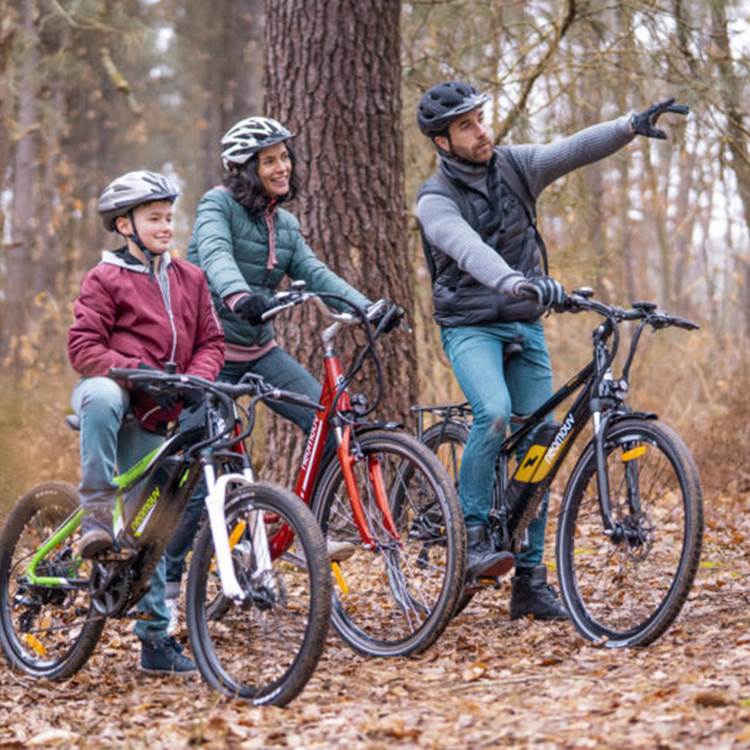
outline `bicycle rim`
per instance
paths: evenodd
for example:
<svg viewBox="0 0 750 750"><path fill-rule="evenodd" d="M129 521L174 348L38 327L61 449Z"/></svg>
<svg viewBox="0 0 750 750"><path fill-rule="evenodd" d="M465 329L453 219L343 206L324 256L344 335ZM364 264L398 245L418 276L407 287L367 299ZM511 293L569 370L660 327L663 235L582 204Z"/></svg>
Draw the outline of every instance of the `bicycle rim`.
<svg viewBox="0 0 750 750"><path fill-rule="evenodd" d="M410 436L395 433L374 432L358 437L355 450L360 456L352 466L369 532L374 540L373 549L367 549L354 523L350 500L338 462L329 464L316 495L315 506L323 531L330 540L351 543L355 551L349 559L333 564L334 598L332 621L337 631L350 646L361 653L377 656L400 656L422 652L431 645L448 623L463 586L465 559L465 540L462 516L453 484L432 453ZM373 461L380 469L391 515L399 537L397 541L389 531L387 522L376 501L376 491L371 472Z"/></svg>
<svg viewBox="0 0 750 750"><path fill-rule="evenodd" d="M257 484L235 492L227 504L226 515L235 573L247 598L240 603L225 599L221 616L211 615L206 605L220 596L220 579L215 573L215 557L210 525L205 525L196 542L188 578L187 613L191 647L201 673L207 682L221 692L257 704L285 705L301 691L313 672L323 649L330 617L331 586L323 537L309 509L292 494L275 486ZM270 571L258 573L258 549L251 530L259 518L275 526L283 523L294 532L294 541L286 552L273 561ZM269 527L266 539L274 532Z"/></svg>
<svg viewBox="0 0 750 750"><path fill-rule="evenodd" d="M77 508L77 494L73 486L63 483L47 483L33 489L19 500L7 520L0 537L0 644L9 663L29 675L57 680L67 678L80 669L94 649L105 623L105 619L93 611L87 586L74 588L31 586L26 577L26 570L36 550ZM37 565L37 575L88 581L91 563L78 558L76 543L79 536L78 531L65 539Z"/></svg>
<svg viewBox="0 0 750 750"><path fill-rule="evenodd" d="M587 448L573 473L566 492L558 531L557 550L562 595L573 622L583 635L592 640L600 640L610 647L646 645L660 636L676 618L690 590L699 561L702 535L702 495L697 469L684 443L672 430L660 423L629 420L608 428L606 440L606 460L613 516L628 532L625 540L613 541L604 535L598 500L595 457L591 445Z"/></svg>

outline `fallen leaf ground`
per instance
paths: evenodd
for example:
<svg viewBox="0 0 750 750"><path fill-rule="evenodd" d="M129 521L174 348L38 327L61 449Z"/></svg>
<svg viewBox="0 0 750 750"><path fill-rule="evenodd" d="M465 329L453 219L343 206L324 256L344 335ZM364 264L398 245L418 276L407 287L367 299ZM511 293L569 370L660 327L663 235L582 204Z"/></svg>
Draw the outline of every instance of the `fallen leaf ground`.
<svg viewBox="0 0 750 750"><path fill-rule="evenodd" d="M91 748L260 748L283 747L306 748L560 747L581 748L750 748L750 498L714 501L718 509L708 508L703 560L693 592L678 621L662 639L648 649L612 651L587 643L569 625L507 620L508 588L481 593L427 654L411 660L373 660L354 655L332 634L320 666L306 689L289 708L254 708L221 698L198 681L151 679L137 672L138 647L132 635L121 636L113 625L84 670L66 684L36 683L0 667L0 748L50 747Z"/></svg>

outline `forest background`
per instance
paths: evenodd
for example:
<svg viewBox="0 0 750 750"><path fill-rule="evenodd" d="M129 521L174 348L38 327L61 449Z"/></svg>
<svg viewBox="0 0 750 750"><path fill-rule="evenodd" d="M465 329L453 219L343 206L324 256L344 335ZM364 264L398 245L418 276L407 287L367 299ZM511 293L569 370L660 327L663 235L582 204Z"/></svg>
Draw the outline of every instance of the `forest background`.
<svg viewBox="0 0 750 750"><path fill-rule="evenodd" d="M698 457L710 496L750 492L750 469L736 451L750 436L748 342L750 335L750 159L747 146L749 107L750 3L731 0L472 0L270 2L239 0L0 0L0 476L3 488L0 511L38 478L76 478L77 442L62 422L75 376L65 357L65 336L80 278L114 242L97 221L96 199L103 186L118 173L139 167L163 171L180 182L176 247L185 251L199 195L221 180L218 140L239 117L262 113L278 117L295 129L304 189L291 209L300 215L307 239L320 256L371 297L390 296L408 308L414 333L396 332L386 344L388 395L382 415L409 420L407 404L460 398L431 321L430 289L413 212L416 189L435 167L435 152L415 126L415 106L423 90L442 78L467 78L494 97L489 112L498 143L546 142L670 96L691 106L690 118L664 117L669 141L639 138L619 153L556 182L543 195L538 207L553 274L569 288L591 285L599 298L621 304L644 298L701 323L700 333L672 330L647 339L633 379L633 401L675 425ZM559 314L546 322L557 382L563 382L589 355L591 319ZM282 320L280 339L316 371L315 320L306 328ZM268 423L270 440L290 445L292 439L279 424ZM347 53L358 50L368 70L346 69Z"/></svg>

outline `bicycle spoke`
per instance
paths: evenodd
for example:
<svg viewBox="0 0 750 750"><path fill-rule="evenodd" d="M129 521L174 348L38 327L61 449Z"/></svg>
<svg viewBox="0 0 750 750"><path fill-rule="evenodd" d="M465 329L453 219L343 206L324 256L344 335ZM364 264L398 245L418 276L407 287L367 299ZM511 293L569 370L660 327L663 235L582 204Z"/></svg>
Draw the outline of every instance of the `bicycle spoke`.
<svg viewBox="0 0 750 750"><path fill-rule="evenodd" d="M352 466L365 520L375 544L375 549L365 549L354 526L349 498L340 471L326 480L324 511L321 522L327 537L334 541L357 541L357 551L334 571L335 588L337 599L334 611L334 624L347 641L363 652L381 654L410 653L419 646L422 633L427 632L431 640L435 637L431 627L439 604L451 590L445 588L450 579L449 560L449 544L454 544L455 532L448 540L445 530L449 525L443 516L446 490L429 475L421 461L423 454L429 463L439 466L434 456L409 437L388 435L371 437L373 448L364 440L360 446L363 456ZM376 487L368 470L368 462L376 462L379 467L388 506L398 535L396 539L376 497ZM440 537L429 540L424 516L431 507L437 518L436 527L442 529ZM446 485L450 487L444 472L437 468ZM411 450L418 452L419 460L411 457Z"/></svg>
<svg viewBox="0 0 750 750"><path fill-rule="evenodd" d="M614 537L604 537L600 513L595 461L590 457L587 470L581 474L568 502L570 506L557 544L566 599L579 626L590 636L596 633L623 643L658 636L675 615L686 595L697 561L696 536L700 517L689 527L690 498L683 491L686 482L664 446L679 439L672 433L661 435L667 428L650 425L637 428L645 433L636 439L632 433L637 429L626 425L620 428L620 439L608 442L606 462L609 481L612 516L616 526ZM683 561L688 553L693 568L683 575ZM562 551L560 544L567 545L569 552Z"/></svg>

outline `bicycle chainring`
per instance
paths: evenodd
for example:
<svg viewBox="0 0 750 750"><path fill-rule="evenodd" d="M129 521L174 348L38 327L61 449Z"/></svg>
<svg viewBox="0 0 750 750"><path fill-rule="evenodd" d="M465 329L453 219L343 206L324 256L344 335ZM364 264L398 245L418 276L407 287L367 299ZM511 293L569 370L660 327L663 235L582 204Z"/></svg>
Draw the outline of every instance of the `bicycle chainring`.
<svg viewBox="0 0 750 750"><path fill-rule="evenodd" d="M124 613L129 608L133 582L133 572L129 563L112 563L93 561L89 587L92 606L97 613L105 617L116 617Z"/></svg>

